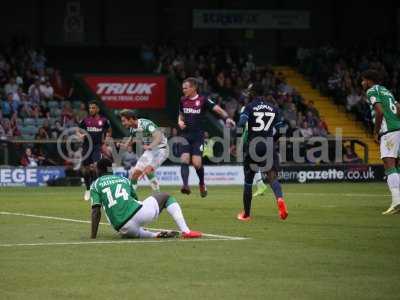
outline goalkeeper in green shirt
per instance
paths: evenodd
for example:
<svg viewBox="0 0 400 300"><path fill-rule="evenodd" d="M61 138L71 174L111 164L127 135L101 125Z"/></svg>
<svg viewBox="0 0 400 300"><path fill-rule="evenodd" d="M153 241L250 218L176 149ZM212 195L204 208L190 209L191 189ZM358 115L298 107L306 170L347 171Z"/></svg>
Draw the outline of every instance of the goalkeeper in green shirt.
<svg viewBox="0 0 400 300"><path fill-rule="evenodd" d="M197 238L202 236L202 232L192 231L188 228L180 207L175 198L166 193L157 193L147 198L142 203L138 199L136 193L129 179L112 174L112 164L110 160L106 159L101 159L97 164L97 171L99 178L91 184L90 194L92 210L91 223L91 237L96 239L101 216L101 207L103 207L108 220L111 225L122 237L133 238L166 238L182 236L184 238ZM144 229L143 226L156 220L161 212L165 208L177 225L181 233L174 231L161 231L155 232Z"/></svg>

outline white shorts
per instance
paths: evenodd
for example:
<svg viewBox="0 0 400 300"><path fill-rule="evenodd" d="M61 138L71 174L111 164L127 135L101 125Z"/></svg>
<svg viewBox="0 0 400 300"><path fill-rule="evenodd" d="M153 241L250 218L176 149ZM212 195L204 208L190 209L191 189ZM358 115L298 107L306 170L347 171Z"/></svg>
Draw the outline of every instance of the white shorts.
<svg viewBox="0 0 400 300"><path fill-rule="evenodd" d="M391 132L387 133L381 137L380 144L380 151L381 157L382 159L386 157L397 158L399 157L400 143L400 131L393 131L395 132Z"/></svg>
<svg viewBox="0 0 400 300"><path fill-rule="evenodd" d="M163 162L167 159L169 154L169 150L167 146L165 148L149 150L144 151L144 152L137 162L133 169L138 169L142 171L147 167L150 166L156 169L161 166Z"/></svg>
<svg viewBox="0 0 400 300"><path fill-rule="evenodd" d="M119 230L120 235L124 237L142 237L141 233L143 230L142 226L150 223L154 221L158 218L159 214L159 205L157 201L154 197L150 196L143 201L142 205L143 205L135 215L122 227Z"/></svg>

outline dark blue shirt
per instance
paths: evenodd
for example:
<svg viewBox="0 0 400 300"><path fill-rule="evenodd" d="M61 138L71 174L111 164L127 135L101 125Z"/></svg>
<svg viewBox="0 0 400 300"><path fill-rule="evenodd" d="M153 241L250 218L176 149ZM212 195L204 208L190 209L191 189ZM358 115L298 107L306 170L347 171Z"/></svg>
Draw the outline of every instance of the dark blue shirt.
<svg viewBox="0 0 400 300"><path fill-rule="evenodd" d="M256 98L246 106L240 117L238 125L240 127L245 127L247 122L248 128L248 140L251 140L256 137L273 137L275 132L274 133L274 128L280 127L282 123L281 113L279 108L275 106L270 103L265 102L262 98Z"/></svg>

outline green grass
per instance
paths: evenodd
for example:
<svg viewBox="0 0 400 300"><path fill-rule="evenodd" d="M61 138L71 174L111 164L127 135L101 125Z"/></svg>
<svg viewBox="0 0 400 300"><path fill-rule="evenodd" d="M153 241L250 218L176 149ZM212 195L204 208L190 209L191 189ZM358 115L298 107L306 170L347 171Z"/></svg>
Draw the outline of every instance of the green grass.
<svg viewBox="0 0 400 300"><path fill-rule="evenodd" d="M386 184L335 184L283 185L290 214L286 221L279 220L272 194L253 199L253 221L243 224L234 218L241 208L241 187L209 187L209 198L200 199L196 190L191 196L180 195L177 188L163 188L178 197L190 228L208 233L251 238L243 241L183 241L156 243L81 245L23 246L0 247L0 299L249 299L399 299L400 289L400 216L382 216L381 212L390 204ZM0 188L0 211L16 212L86 220L90 217L89 204L81 200L83 192L82 188ZM0 244L67 242L88 242L89 224L6 215L0 215ZM99 240L120 240L110 227L102 225L100 229ZM151 226L160 228L176 228L165 211L158 222ZM150 191L141 188L138 193L143 197Z"/></svg>

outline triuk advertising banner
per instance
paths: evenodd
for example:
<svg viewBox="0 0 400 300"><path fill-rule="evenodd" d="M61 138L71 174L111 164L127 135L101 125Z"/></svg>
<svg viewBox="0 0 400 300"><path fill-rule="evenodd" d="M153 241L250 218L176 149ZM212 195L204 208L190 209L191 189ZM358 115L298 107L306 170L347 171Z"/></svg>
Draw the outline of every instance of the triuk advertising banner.
<svg viewBox="0 0 400 300"><path fill-rule="evenodd" d="M8 167L0 167L0 186L4 187L7 186L46 186L47 181L65 177L65 172L64 167L44 167L32 168L14 167L16 168Z"/></svg>
<svg viewBox="0 0 400 300"><path fill-rule="evenodd" d="M94 93L100 97L107 107L118 109L129 108L133 109L150 108L158 109L165 108L166 102L166 80L164 76L110 76L85 75L83 78L86 83L92 91Z"/></svg>
<svg viewBox="0 0 400 300"><path fill-rule="evenodd" d="M268 10L201 10L195 9L193 12L193 28L208 29L242 29L246 28L253 29L308 29L310 26L310 15L309 11L290 11Z"/></svg>

